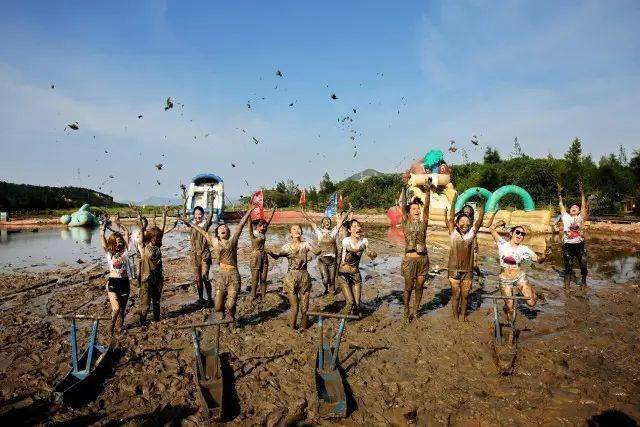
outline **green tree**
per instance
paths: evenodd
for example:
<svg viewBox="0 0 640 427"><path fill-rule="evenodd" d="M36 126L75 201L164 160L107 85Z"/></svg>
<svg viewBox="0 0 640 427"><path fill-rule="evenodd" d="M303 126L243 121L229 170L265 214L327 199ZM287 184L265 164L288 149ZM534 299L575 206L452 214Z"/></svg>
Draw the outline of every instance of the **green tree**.
<svg viewBox="0 0 640 427"><path fill-rule="evenodd" d="M491 147L487 147L485 151L484 158L484 163L487 164L496 164L501 162L501 158L499 153L497 149Z"/></svg>

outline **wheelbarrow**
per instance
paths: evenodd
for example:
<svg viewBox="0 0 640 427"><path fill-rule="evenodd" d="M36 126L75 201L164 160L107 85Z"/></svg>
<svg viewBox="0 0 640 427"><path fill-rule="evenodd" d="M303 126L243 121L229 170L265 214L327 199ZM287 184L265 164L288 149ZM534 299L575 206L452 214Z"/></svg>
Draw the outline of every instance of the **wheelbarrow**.
<svg viewBox="0 0 640 427"><path fill-rule="evenodd" d="M344 418L347 414L347 403L343 380L339 367L339 351L342 335L346 327L346 323L347 319L359 319L359 316L309 311L306 316L318 316L319 334L319 344L316 352L315 373L314 371L317 397L317 411L320 416L328 418ZM324 318L338 318L340 321L333 346L328 343L324 344Z"/></svg>

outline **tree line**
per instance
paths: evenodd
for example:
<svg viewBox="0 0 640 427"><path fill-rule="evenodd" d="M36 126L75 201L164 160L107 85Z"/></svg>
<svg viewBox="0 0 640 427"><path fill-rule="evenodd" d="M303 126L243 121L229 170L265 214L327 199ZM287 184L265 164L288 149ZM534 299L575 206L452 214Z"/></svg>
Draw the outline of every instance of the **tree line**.
<svg viewBox="0 0 640 427"><path fill-rule="evenodd" d="M0 181L0 211L18 211L48 209L55 209L76 208L86 203L92 206L110 206L114 205L113 198L109 195L85 188L75 187L53 187L22 184L18 184Z"/></svg>
<svg viewBox="0 0 640 427"><path fill-rule="evenodd" d="M575 138L562 158L554 158L551 154L544 158L534 158L525 154L516 139L513 153L505 160L495 148L487 147L482 162L474 162L452 166L452 180L459 193L470 187L483 187L493 191L504 185L513 184L525 188L531 195L539 208L557 206L557 182L563 186L566 203L579 202L578 182L582 181L588 196L591 213L595 215L622 213L622 202L639 197L640 173L640 150L635 150L629 158L624 147L620 145L618 153L604 156L596 162L590 156L583 153L581 140ZM318 210L323 210L332 194L337 192L342 194L345 205L351 204L354 209L372 209L383 211L396 203L403 184L400 173L378 175L359 180L345 180L334 183L326 172L319 185L306 188L307 208ZM301 189L293 180L279 181L274 187L263 190L266 203L274 203L281 208L289 208L298 206ZM501 206L514 208L520 206L518 198L504 197ZM250 197L246 196L241 200L246 203Z"/></svg>

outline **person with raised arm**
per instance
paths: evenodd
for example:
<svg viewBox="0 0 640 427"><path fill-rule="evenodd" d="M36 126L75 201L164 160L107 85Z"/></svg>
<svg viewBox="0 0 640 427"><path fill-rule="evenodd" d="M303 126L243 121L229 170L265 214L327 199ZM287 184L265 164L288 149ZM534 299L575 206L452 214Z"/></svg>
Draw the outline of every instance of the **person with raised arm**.
<svg viewBox="0 0 640 427"><path fill-rule="evenodd" d="M210 247L206 238L198 232L198 227L208 233L212 224L213 216L213 209L210 210L208 217L204 220L204 209L200 206L196 206L193 210L194 222L182 221L188 226L193 225L190 232L191 252L191 259L198 296L198 303L205 305L212 306L212 294L211 283L209 279L209 275L211 264L211 256ZM215 198L211 197L212 201Z"/></svg>
<svg viewBox="0 0 640 427"><path fill-rule="evenodd" d="M326 216L321 219L319 227L301 207L301 212L305 219L310 225L316 234L318 245L321 251L318 260L318 265L324 289L324 295L330 292L335 293L336 289L335 285L338 260L337 238L340 230L346 219L351 212L350 209L341 215L336 214L336 226L332 226L332 221L330 217Z"/></svg>
<svg viewBox="0 0 640 427"><path fill-rule="evenodd" d="M507 240L501 237L497 231L497 227L504 224L504 220L497 223L493 223L490 228L492 236L498 247L498 253L501 270L499 277L500 290L502 295L509 296L514 296L514 287L521 292L523 296L527 298L526 303L531 307L535 306L537 301L536 293L533 287L528 280L525 270L520 267L524 260L530 260L534 262L542 263L547 255L539 256L531 249L527 245L522 244L527 233L524 227L519 225L512 226L509 231L509 239ZM510 320L514 311L514 305L513 300L505 300L504 312Z"/></svg>
<svg viewBox="0 0 640 427"><path fill-rule="evenodd" d="M292 329L296 329L298 312L301 314L300 326L303 330L307 328L308 324L306 313L308 309L311 286L311 278L307 269L310 253L320 254L320 249L315 248L308 242L302 240L302 228L297 224L291 226L290 230L291 242L287 243L278 249L269 249L267 253L275 259L285 256L288 260L288 270L284 278L283 285L283 289L287 295L291 306L289 317L289 324Z"/></svg>
<svg viewBox="0 0 640 427"><path fill-rule="evenodd" d="M567 212L562 197L562 189L561 184L557 183L558 191L559 205L563 227L563 239L562 252L564 264L564 285L565 289L569 289L573 270L573 263L575 259L580 267L581 277L581 289L585 289L587 276L588 272L583 227L585 222L588 218L588 204L585 195L582 180L579 184L581 199L581 204L572 204Z"/></svg>
<svg viewBox="0 0 640 427"><path fill-rule="evenodd" d="M276 206L274 205L268 220L260 219L255 223L255 232L252 224L249 225L248 230L251 242L251 255L250 260L251 282L251 291L252 299L256 300L259 295L263 299L266 295L267 287L268 265L268 257L265 248L266 234L276 211ZM260 293L257 292L260 285Z"/></svg>
<svg viewBox="0 0 640 427"><path fill-rule="evenodd" d="M219 269L216 276L216 290L214 308L223 318L231 320L235 325L235 320L237 296L241 286L241 278L238 269L237 255L238 249L238 241L243 229L249 218L254 207L251 203L248 209L236 227L233 233L226 224L221 224L217 226L213 238L205 229L193 224L187 223L187 226L192 228L198 232L207 242L219 264ZM211 208L213 211L213 200Z"/></svg>
<svg viewBox="0 0 640 427"><path fill-rule="evenodd" d="M430 196L430 181L424 186L425 196L424 204L419 198L413 198L407 206L406 190L402 192L401 199L402 222L405 241L405 251L401 266L401 274L404 279L404 290L403 294L404 310L404 320L407 324L417 317L421 303L423 292L429 269L429 259L426 244L427 230L429 218ZM411 296L414 292L414 300L412 313L410 308Z"/></svg>
<svg viewBox="0 0 640 427"><path fill-rule="evenodd" d="M481 206L476 221L472 224L472 218L463 210L456 215L455 206L458 194L452 200L450 208L445 208L444 216L450 239L450 246L448 264L448 277L452 291L451 302L453 317L458 320L467 320L467 310L468 298L472 285L475 265L474 261L475 255L475 242L478 231L482 225L485 214Z"/></svg>
<svg viewBox="0 0 640 427"><path fill-rule="evenodd" d="M113 223L123 231L113 231L107 239L106 235L106 231L109 225L109 219L105 217L100 232L101 243L106 256L109 273L106 288L111 308L111 321L110 332L113 340L117 328L120 333L123 329L126 312L126 308L130 292L130 280L134 275L127 247L127 243L130 238L129 230L119 224L119 219L117 215Z"/></svg>

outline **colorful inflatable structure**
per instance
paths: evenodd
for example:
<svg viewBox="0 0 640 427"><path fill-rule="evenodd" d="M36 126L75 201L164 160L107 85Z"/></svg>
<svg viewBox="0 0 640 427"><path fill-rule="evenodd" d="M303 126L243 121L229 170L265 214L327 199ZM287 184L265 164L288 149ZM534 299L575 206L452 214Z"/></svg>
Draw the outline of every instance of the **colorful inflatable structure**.
<svg viewBox="0 0 640 427"><path fill-rule="evenodd" d="M508 225L520 225L527 226L534 233L553 233L550 210L536 210L534 201L529 193L524 189L515 185L506 185L492 192L487 189L479 187L471 187L458 196L455 207L456 212L462 209L465 204L475 197L481 197L484 201L484 208L486 213L497 211L495 221L502 220ZM450 167L444 162L442 150L431 150L424 157L423 162L414 162L404 176L412 197L416 197L423 201L426 195L422 189L428 182L431 186L429 224L445 227L444 211L450 207L456 193L450 177ZM512 211L499 209L499 201L508 194L513 194L519 197L524 209ZM399 206L389 208L387 215L393 228L400 225L401 215ZM485 215L485 224L489 223L489 215Z"/></svg>
<svg viewBox="0 0 640 427"><path fill-rule="evenodd" d="M69 215L64 215L60 218L60 222L69 226L70 227L91 227L98 226L99 222L95 215L91 211L90 204L84 204L79 210Z"/></svg>

